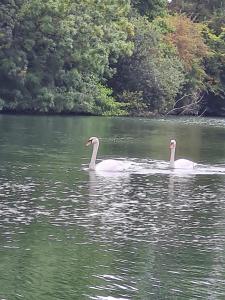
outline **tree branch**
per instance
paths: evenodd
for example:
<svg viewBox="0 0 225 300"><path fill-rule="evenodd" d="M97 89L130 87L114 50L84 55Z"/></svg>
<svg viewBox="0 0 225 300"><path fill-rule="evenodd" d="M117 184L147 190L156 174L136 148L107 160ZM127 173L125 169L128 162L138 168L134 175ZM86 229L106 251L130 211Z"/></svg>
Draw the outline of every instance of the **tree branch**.
<svg viewBox="0 0 225 300"><path fill-rule="evenodd" d="M184 105L180 107L175 107L179 101L180 102L183 99L188 96L192 96L192 94L188 94L190 95L184 95L179 99L176 101L173 107L174 108L165 114L167 115L178 110L183 109L184 109L183 112L187 111L189 108L189 111L191 107L199 104L201 101L203 97L203 96L201 97L196 101L186 105Z"/></svg>

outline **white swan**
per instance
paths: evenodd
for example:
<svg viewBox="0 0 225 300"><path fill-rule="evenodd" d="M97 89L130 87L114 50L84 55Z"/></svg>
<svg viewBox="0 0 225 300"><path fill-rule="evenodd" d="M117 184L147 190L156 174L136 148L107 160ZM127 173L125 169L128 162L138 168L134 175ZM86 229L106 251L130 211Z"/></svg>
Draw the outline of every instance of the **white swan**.
<svg viewBox="0 0 225 300"><path fill-rule="evenodd" d="M187 169L192 169L197 165L194 162L186 159L179 159L175 161L174 162L175 157L176 143L176 139L175 141L174 139L170 141L170 147L171 151L170 156L170 168Z"/></svg>
<svg viewBox="0 0 225 300"><path fill-rule="evenodd" d="M103 161L97 164L96 163L96 159L99 146L99 139L96 137L90 137L86 144L86 146L93 145L93 150L91 160L89 166L89 170L103 171L108 172L119 172L125 170L126 166L125 163L117 160L109 159Z"/></svg>

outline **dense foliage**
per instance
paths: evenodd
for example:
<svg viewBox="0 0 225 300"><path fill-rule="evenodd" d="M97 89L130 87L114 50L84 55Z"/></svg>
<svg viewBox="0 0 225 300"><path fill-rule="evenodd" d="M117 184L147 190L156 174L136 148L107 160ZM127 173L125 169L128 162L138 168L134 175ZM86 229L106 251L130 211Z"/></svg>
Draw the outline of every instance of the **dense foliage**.
<svg viewBox="0 0 225 300"><path fill-rule="evenodd" d="M225 0L215 1L173 0L169 3L165 0L107 0L103 1L95 0L2 0L0 6L0 111L56 113L68 113L106 115L121 115L180 114L196 114L225 115Z"/></svg>
<svg viewBox="0 0 225 300"><path fill-rule="evenodd" d="M103 83L105 79L114 72L109 63L114 61L122 54L129 54L132 45L127 39L131 27L126 16L129 8L127 1L102 1L88 0L80 2L60 0L49 1L43 0L8 0L1 4L1 22L2 26L1 36L2 40L0 57L1 61L0 70L1 74L0 96L2 100L2 106L7 109L49 112L47 111L55 111L59 112L66 111L81 113L106 113L111 111L119 113L119 106L115 104L108 90Z"/></svg>

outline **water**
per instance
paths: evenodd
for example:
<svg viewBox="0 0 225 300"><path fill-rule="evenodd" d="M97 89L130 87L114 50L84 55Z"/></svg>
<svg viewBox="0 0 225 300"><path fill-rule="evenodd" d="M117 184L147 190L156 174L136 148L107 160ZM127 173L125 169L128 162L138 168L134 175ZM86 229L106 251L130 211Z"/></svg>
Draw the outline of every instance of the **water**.
<svg viewBox="0 0 225 300"><path fill-rule="evenodd" d="M120 299L224 299L225 294L225 120L190 118L149 120L145 119L82 117L56 117L0 116L0 299L12 300L91 299L111 300ZM132 164L132 168L122 174L102 174L86 171L92 150L84 146L86 141L91 136L101 137L98 159L116 158ZM192 171L185 172L168 169L169 143L170 138L177 138L177 158L188 158L198 163L198 167Z"/></svg>

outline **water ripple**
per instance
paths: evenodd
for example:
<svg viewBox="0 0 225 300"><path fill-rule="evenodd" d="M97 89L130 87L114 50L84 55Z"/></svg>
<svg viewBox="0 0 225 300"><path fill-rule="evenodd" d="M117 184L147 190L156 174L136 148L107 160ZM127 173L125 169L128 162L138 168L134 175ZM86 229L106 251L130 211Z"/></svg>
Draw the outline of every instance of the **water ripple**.
<svg viewBox="0 0 225 300"><path fill-rule="evenodd" d="M74 180L53 177L35 178L28 176L22 181L19 174L25 170L18 169L16 177L9 178L1 177L0 195L1 193L0 212L1 243L0 253L10 252L12 257L17 263L17 256L22 257L28 262L22 266L23 283L17 293L22 296L25 289L30 300L37 282L43 282L37 298L45 300L49 285L57 281L57 289L49 293L47 299L52 299L65 297L76 298L79 292L75 290L71 277L79 284L79 272L88 288L82 288L78 298L97 299L147 299L151 297L157 299L175 298L180 299L200 298L219 297L224 294L224 255L225 235L224 172L223 167L217 165L209 166L201 165L197 172L186 174L169 171L167 162L144 160L139 162L135 158L131 161L139 167L123 176L109 176L77 169L70 169L70 175ZM13 276L13 268L8 272L4 265L6 281ZM42 281L44 267L48 276ZM0 296L7 298L1 291ZM1 283L5 279L0 277Z"/></svg>

